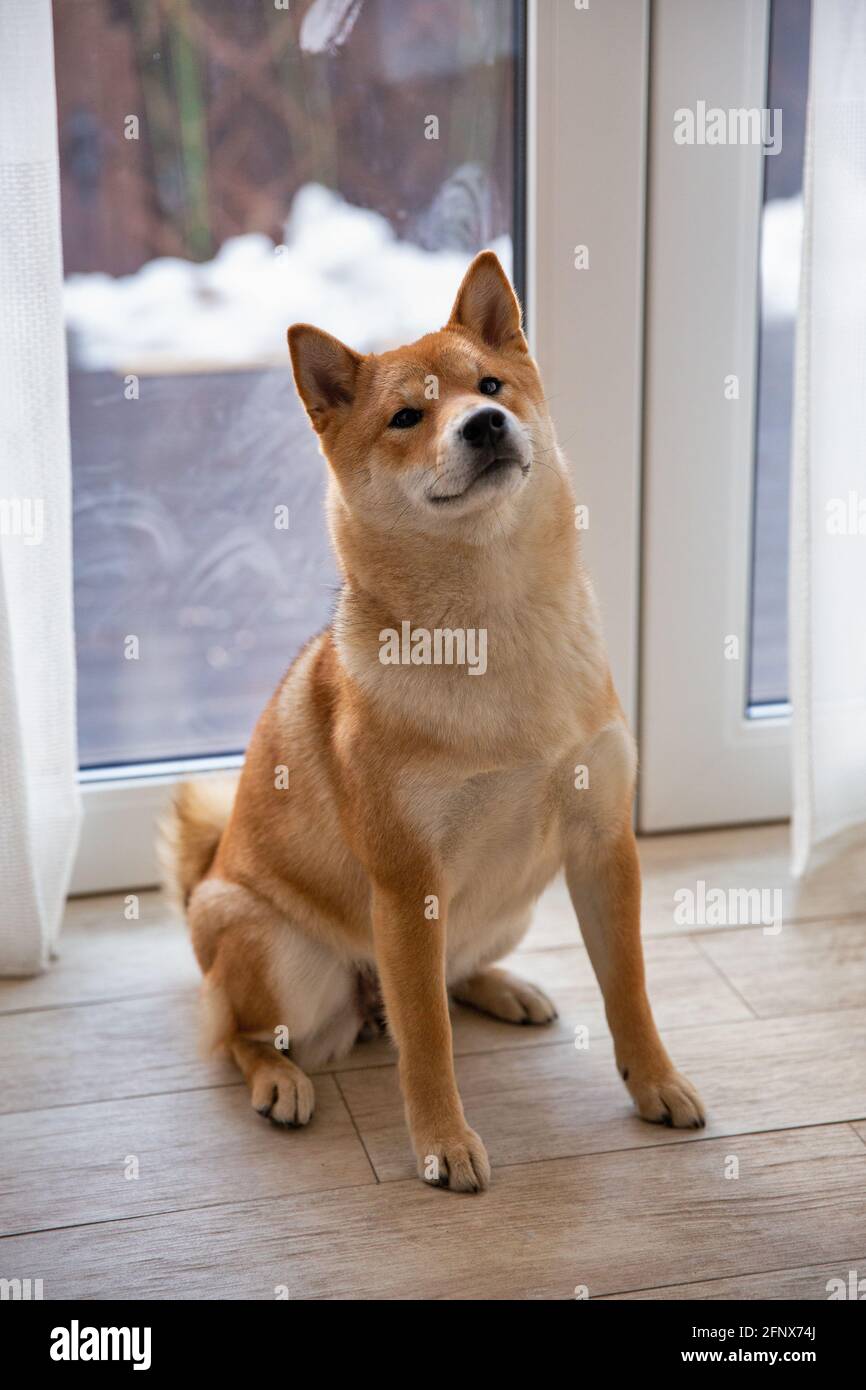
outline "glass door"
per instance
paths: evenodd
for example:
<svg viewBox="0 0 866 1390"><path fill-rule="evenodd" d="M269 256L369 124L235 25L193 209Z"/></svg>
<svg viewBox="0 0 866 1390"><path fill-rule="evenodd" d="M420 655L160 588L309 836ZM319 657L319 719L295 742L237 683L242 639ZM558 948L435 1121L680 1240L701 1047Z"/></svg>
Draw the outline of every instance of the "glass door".
<svg viewBox="0 0 866 1390"><path fill-rule="evenodd" d="M778 154L765 159L760 235L759 354L757 384L754 486L752 587L749 666L748 709L752 717L770 717L787 712L789 701L788 666L788 551L795 335L802 239L804 151L809 61L811 0L773 0L770 8L766 107L782 113L782 137Z"/></svg>
<svg viewBox="0 0 866 1390"><path fill-rule="evenodd" d="M365 352L393 346L440 326L468 261L483 246L495 248L508 271L522 279L521 109L523 13L511 0L371 0L356 6L229 0L81 0L54 6L74 492L74 535L80 760L90 780L241 753L268 694L301 646L329 621L337 581L323 519L325 467L291 382L285 330L295 320L313 321Z"/></svg>
<svg viewBox="0 0 866 1390"><path fill-rule="evenodd" d="M787 650L788 501L795 323L798 292L810 11L808 0L656 0L652 25L645 413L640 825L648 831L784 818L790 809Z"/></svg>
<svg viewBox="0 0 866 1390"><path fill-rule="evenodd" d="M397 345L441 325L468 262L481 247L493 247L521 289L524 270L525 12L517 0L371 0L354 5L292 0L78 0L54 7L74 501L74 559L79 743L86 817L73 889L80 892L155 882L154 823L178 776L239 763L255 720L283 672L306 641L329 622L338 583L324 522L325 465L291 382L285 330L294 321L312 321L366 352Z"/></svg>

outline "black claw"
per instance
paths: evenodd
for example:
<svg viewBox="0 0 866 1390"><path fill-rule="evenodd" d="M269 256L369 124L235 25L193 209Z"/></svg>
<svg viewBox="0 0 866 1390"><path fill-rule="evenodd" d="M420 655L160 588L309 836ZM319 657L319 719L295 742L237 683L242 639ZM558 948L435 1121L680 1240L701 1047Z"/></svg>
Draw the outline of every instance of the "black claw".
<svg viewBox="0 0 866 1390"><path fill-rule="evenodd" d="M278 1088L276 1084L273 1087L271 1099L267 1107L257 1108L257 1113L265 1117L269 1118L272 1110L278 1099Z"/></svg>
<svg viewBox="0 0 866 1390"><path fill-rule="evenodd" d="M627 1082L629 1075L629 1070L626 1066L622 1071L621 1075L624 1082Z"/></svg>

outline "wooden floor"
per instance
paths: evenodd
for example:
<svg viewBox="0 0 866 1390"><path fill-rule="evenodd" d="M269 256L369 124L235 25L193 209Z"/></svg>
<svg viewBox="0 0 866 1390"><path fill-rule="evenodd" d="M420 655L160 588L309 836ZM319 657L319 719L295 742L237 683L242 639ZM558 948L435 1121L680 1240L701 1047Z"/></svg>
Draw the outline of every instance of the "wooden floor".
<svg viewBox="0 0 866 1390"><path fill-rule="evenodd" d="M675 1061L700 1087L710 1115L704 1132L674 1132L638 1121L615 1071L599 998L562 885L547 893L514 966L554 995L561 1017L551 1029L514 1028L457 1008L454 1023L459 1080L469 1120L486 1141L494 1169L492 1189L479 1198L426 1189L414 1178L391 1053L384 1041L363 1045L333 1073L317 1077L317 1114L305 1131L277 1131L251 1111L246 1090L229 1064L196 1058L196 972L185 934L156 893L140 894L140 920L127 921L120 895L70 903L59 962L42 978L0 983L0 1277L42 1279L45 1298L572 1298L584 1288L592 1298L826 1299L828 1279L866 1272L866 870L863 858L827 870L796 887L788 872L786 828L764 827L643 840L646 956L655 1011ZM710 887L781 889L784 928L677 926L673 894L699 879ZM582 1024L590 1028L590 1049L576 1050L573 1033Z"/></svg>

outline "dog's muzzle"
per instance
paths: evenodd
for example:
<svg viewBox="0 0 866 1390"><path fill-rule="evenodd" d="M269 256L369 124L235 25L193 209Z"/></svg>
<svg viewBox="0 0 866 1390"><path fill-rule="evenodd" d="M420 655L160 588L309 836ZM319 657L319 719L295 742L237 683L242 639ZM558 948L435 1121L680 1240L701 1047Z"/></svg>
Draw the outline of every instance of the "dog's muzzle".
<svg viewBox="0 0 866 1390"><path fill-rule="evenodd" d="M484 407L472 411L456 428L453 435L449 462L439 483L449 490L437 493L431 491L427 496L430 502L443 505L466 496L482 478L492 482L518 468L525 474L528 470L521 441L508 412L495 407Z"/></svg>

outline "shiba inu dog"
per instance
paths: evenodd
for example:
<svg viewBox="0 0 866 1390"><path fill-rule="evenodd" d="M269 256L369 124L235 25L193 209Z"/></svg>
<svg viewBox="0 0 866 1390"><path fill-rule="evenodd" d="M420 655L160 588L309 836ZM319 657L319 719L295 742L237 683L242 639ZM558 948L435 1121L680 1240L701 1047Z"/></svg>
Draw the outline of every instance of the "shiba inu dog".
<svg viewBox="0 0 866 1390"><path fill-rule="evenodd" d="M287 334L296 385L330 469L328 521L344 580L333 624L299 654L256 725L236 792L203 780L182 786L164 834L168 876L184 906L202 971L208 1040L229 1051L246 1079L256 1111L281 1125L306 1125L315 1107L310 1073L343 1054L383 1016L397 1049L407 1123L421 1176L462 1192L484 1189L491 1174L484 1144L466 1121L455 1078L449 997L511 1023L546 1025L556 1014L543 992L493 964L521 941L536 897L562 867L603 997L620 1074L643 1118L680 1127L703 1126L702 1105L693 1087L675 1070L657 1033L645 989L640 930L640 872L631 819L636 755L609 673L594 594L581 563L573 490L522 329L519 304L495 255L483 251L468 268L446 327L402 349L365 357L309 324L294 325Z"/></svg>

